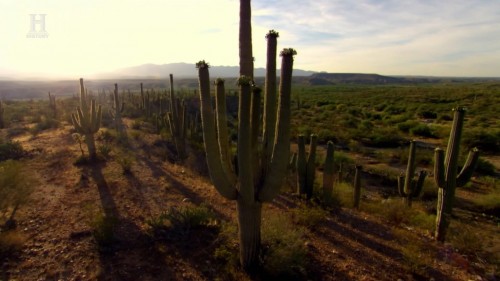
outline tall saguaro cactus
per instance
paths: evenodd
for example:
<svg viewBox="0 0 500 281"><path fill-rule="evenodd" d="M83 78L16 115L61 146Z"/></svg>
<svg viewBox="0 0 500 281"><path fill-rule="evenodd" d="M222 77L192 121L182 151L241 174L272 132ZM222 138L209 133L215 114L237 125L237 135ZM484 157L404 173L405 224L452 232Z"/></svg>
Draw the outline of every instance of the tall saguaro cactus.
<svg viewBox="0 0 500 281"><path fill-rule="evenodd" d="M4 111L5 111L2 101L0 101L0 129L4 128L5 127L4 116Z"/></svg>
<svg viewBox="0 0 500 281"><path fill-rule="evenodd" d="M416 148L416 144L413 139L410 143L409 154L406 172L405 176L400 175L398 178L398 189L399 193L403 198L408 207L411 207L413 198L418 197L422 190L423 186L427 173L423 170L419 172L417 180L415 180L415 176Z"/></svg>
<svg viewBox="0 0 500 281"><path fill-rule="evenodd" d="M305 137L302 135L300 135L298 141L298 152L297 165L298 193L301 195L306 195L307 200L312 198L313 192L313 188L315 177L315 161L316 157L317 137L316 135L311 135L310 140L309 153L306 158L305 145Z"/></svg>
<svg viewBox="0 0 500 281"><path fill-rule="evenodd" d="M290 104L291 80L293 65L293 56L297 53L292 49L286 49L281 52L282 60L280 88L278 102L278 110L273 113L276 117L274 140L271 157L264 163L258 159L262 159L255 151L263 151L254 147L262 144L257 142L260 126L260 116L256 116L260 102L260 93L252 90L252 79L247 76L241 76L238 81L240 91L238 115L238 141L237 146L238 174L232 171L228 165L227 151L229 144L223 133L224 129L225 111L221 107L224 102L220 99L225 99L225 95L218 93L216 97L218 135L216 131L214 114L211 103L208 65L204 61L198 62L202 122L205 147L210 176L215 187L226 199L236 200L238 213L240 249L240 260L243 267L246 271L253 271L258 264L258 259L260 248L260 232L262 203L271 201L278 193L287 172L290 150ZM223 81L217 80L218 87ZM268 120L262 120L263 124ZM265 93L269 95L274 93Z"/></svg>
<svg viewBox="0 0 500 281"><path fill-rule="evenodd" d="M435 151L435 160L434 175L435 181L438 187L438 197L436 222L435 239L441 242L445 242L446 232L450 222L455 194L456 187L464 186L470 179L477 164L479 156L479 151L475 148L470 151L467 159L459 174L458 171L458 161L460 150L460 143L464 122L465 108L459 107L454 110L454 116L446 153L446 159L444 156L444 151L438 147Z"/></svg>
<svg viewBox="0 0 500 281"><path fill-rule="evenodd" d="M115 82L114 86L112 110L110 112L115 124L115 128L118 132L122 131L122 125L121 114L124 110L124 102L120 103L118 91L118 86Z"/></svg>
<svg viewBox="0 0 500 281"><path fill-rule="evenodd" d="M98 131L100 127L102 114L101 113L101 105L96 106L96 102L93 98L90 102L90 106L89 107L87 95L84 87L83 78L80 78L80 106L76 108L76 113L71 114L73 125L78 133L84 136L86 144L88 148L89 153L89 157L91 161L95 160L97 155L96 150L95 144L94 135Z"/></svg>
<svg viewBox="0 0 500 281"><path fill-rule="evenodd" d="M187 156L185 147L186 127L186 111L185 104L175 97L173 82L173 76L174 75L170 74L170 111L167 115L169 125L171 134L175 144L179 160L184 160Z"/></svg>
<svg viewBox="0 0 500 281"><path fill-rule="evenodd" d="M53 112L53 117L56 117L57 115L56 101L56 97L55 96L50 94L50 92L48 93L49 101L49 107Z"/></svg>

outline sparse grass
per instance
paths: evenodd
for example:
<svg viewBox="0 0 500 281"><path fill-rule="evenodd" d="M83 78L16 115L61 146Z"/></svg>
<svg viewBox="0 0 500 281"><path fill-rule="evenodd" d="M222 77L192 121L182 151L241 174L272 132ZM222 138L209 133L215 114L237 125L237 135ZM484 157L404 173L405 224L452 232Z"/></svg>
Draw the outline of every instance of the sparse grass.
<svg viewBox="0 0 500 281"><path fill-rule="evenodd" d="M147 223L151 228L151 233L154 235L168 234L177 236L180 238L185 237L191 230L202 226L217 225L215 214L207 207L203 205L199 206L189 205L190 206L172 207L158 216L148 220Z"/></svg>
<svg viewBox="0 0 500 281"><path fill-rule="evenodd" d="M2 224L4 220L12 222L15 214L19 206L27 203L30 195L33 190L34 182L29 173L23 172L22 163L13 160L9 160L0 164L0 219L2 219Z"/></svg>
<svg viewBox="0 0 500 281"><path fill-rule="evenodd" d="M263 245L262 260L264 275L264 280L304 280L307 276L308 260L307 255L307 251L304 241L305 229L294 225L286 215L275 213L263 219L262 230L262 241Z"/></svg>
<svg viewBox="0 0 500 281"><path fill-rule="evenodd" d="M112 217L106 215L102 213L96 213L91 219L90 224L91 229L92 227L92 233L95 241L98 247L100 252L106 252L110 251L115 241L114 228L118 222L117 218Z"/></svg>
<svg viewBox="0 0 500 281"><path fill-rule="evenodd" d="M117 163L121 166L123 174L129 175L127 174L132 174L132 166L135 160L132 155L124 154L120 154L116 159Z"/></svg>
<svg viewBox="0 0 500 281"><path fill-rule="evenodd" d="M98 152L100 156L104 159L109 159L110 155L112 151L112 149L110 145L106 143L102 143L98 148Z"/></svg>
<svg viewBox="0 0 500 281"><path fill-rule="evenodd" d="M292 213L293 221L299 225L306 227L310 229L318 225L323 222L327 218L328 212L319 206L312 204L308 205L304 204L297 208L293 209Z"/></svg>
<svg viewBox="0 0 500 281"><path fill-rule="evenodd" d="M498 215L500 208L500 188L492 188L491 191L485 194L481 194L476 197L472 199L472 202L483 212L491 214L495 214Z"/></svg>
<svg viewBox="0 0 500 281"><path fill-rule="evenodd" d="M25 156L27 153L23 148L19 142L15 142L9 141L2 142L0 139L0 161L4 161L10 159L17 160Z"/></svg>
<svg viewBox="0 0 500 281"><path fill-rule="evenodd" d="M484 248L484 241L482 236L478 228L465 223L459 222L455 220L451 223L448 231L448 235L447 240L451 243L453 247L461 252L470 255L474 255L482 253Z"/></svg>

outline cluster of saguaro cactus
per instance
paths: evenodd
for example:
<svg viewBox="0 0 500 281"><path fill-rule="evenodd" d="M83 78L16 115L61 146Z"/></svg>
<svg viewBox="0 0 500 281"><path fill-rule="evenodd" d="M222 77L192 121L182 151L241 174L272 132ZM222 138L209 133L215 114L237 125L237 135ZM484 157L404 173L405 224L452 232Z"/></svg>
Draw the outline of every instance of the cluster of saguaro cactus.
<svg viewBox="0 0 500 281"><path fill-rule="evenodd" d="M362 166L360 165L356 165L355 168L354 184L353 185L354 189L353 198L353 207L356 209L358 209L360 204L361 192L361 180Z"/></svg>
<svg viewBox="0 0 500 281"><path fill-rule="evenodd" d="M5 109L4 108L2 101L0 101L0 129L4 128L5 127L4 114Z"/></svg>
<svg viewBox="0 0 500 281"><path fill-rule="evenodd" d="M49 92L48 94L49 100L49 107L52 111L53 113L53 117L56 117L57 115L56 101L56 97Z"/></svg>
<svg viewBox="0 0 500 281"><path fill-rule="evenodd" d="M185 142L186 132L187 127L186 124L187 119L186 116L186 108L184 102L175 97L173 81L173 76L174 75L170 74L170 111L167 115L170 132L174 142L177 152L178 157L181 161L187 157Z"/></svg>
<svg viewBox="0 0 500 281"><path fill-rule="evenodd" d="M113 99L112 110L110 110L110 114L112 117L114 122L115 128L118 132L122 131L122 124L121 115L124 110L124 106L125 104L124 102L120 102L118 91L118 86L115 82L114 86Z"/></svg>
<svg viewBox="0 0 500 281"><path fill-rule="evenodd" d="M416 158L416 144L414 140L410 141L409 154L405 176L401 175L398 178L398 190L400 195L403 199L407 206L411 207L413 198L415 198L419 196L422 190L427 173L423 170L420 171L416 180L415 179L415 174L416 164L415 166Z"/></svg>
<svg viewBox="0 0 500 281"><path fill-rule="evenodd" d="M334 145L332 141L328 141L327 145L327 149L325 161L323 171L323 197L327 200L331 199L333 191L334 177Z"/></svg>
<svg viewBox="0 0 500 281"><path fill-rule="evenodd" d="M475 148L470 151L467 159L459 174L458 171L458 162L460 150L460 141L463 128L465 110L463 107L454 108L454 116L445 158L443 149L436 148L435 153L435 160L434 175L435 181L438 187L438 197L436 222L435 239L444 243L447 229L450 223L456 187L464 186L470 179L476 167L479 157L479 151Z"/></svg>
<svg viewBox="0 0 500 281"><path fill-rule="evenodd" d="M212 107L210 94L209 65L203 61L198 62L202 123L207 162L212 181L216 189L226 198L237 202L240 248L240 261L245 271L252 271L258 264L260 245L261 206L263 202L269 202L278 194L287 172L290 147L290 100L293 57L296 53L293 49L284 49L281 53L282 59L280 89L278 99L276 95L275 84L267 82L276 76L276 39L279 33L271 32L267 35L268 43L267 70L266 79L266 97L264 101L264 117L260 119L260 90L253 89L253 64L251 52L250 7L250 1L240 1L240 77L238 81L239 89L238 132L237 157L238 173L234 172L231 162L229 142L227 135L225 96L223 92L223 80L216 80L216 119ZM260 123L262 119L263 125L262 143L259 143ZM272 107L269 103L274 103Z"/></svg>
<svg viewBox="0 0 500 281"><path fill-rule="evenodd" d="M315 177L315 164L316 154L317 140L317 136L313 134L310 138L309 154L306 157L305 141L305 137L302 135L299 136L298 141L297 173L298 187L298 193L301 195L305 195L307 199L311 199L313 194L313 189Z"/></svg>
<svg viewBox="0 0 500 281"><path fill-rule="evenodd" d="M85 137L85 141L89 152L89 157L91 161L95 160L97 156L96 151L94 135L98 131L100 127L102 114L100 105L96 106L96 102L93 98L90 102L90 107L89 105L89 101L84 87L83 78L80 78L80 106L76 108L76 113L72 113L72 122L77 132Z"/></svg>

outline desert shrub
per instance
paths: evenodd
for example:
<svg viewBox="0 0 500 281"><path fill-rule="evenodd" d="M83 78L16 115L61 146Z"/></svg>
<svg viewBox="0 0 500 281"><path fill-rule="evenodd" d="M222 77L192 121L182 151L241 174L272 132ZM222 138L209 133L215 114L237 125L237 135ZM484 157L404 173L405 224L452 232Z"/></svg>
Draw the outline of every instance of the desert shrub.
<svg viewBox="0 0 500 281"><path fill-rule="evenodd" d="M9 141L4 142L0 141L0 161L4 161L10 159L17 160L25 156L27 153L23 148L19 142L15 142Z"/></svg>
<svg viewBox="0 0 500 281"><path fill-rule="evenodd" d="M13 218L18 207L26 203L33 189L34 182L30 176L30 175L22 171L22 164L13 160L9 160L0 164L0 218L3 220L13 221Z"/></svg>
<svg viewBox="0 0 500 281"><path fill-rule="evenodd" d="M496 169L494 165L487 160L481 157L478 160L477 166L475 172L480 173L478 174L493 176L496 174Z"/></svg>
<svg viewBox="0 0 500 281"><path fill-rule="evenodd" d="M59 121L56 119L50 117L42 116L41 115L39 122L30 130L32 134L35 132L41 132L41 131L53 128L58 128L59 126Z"/></svg>
<svg viewBox="0 0 500 281"><path fill-rule="evenodd" d="M293 221L298 224L304 226L308 228L312 228L318 225L323 222L327 218L328 212L320 207L313 204L309 205L304 204L292 210Z"/></svg>
<svg viewBox="0 0 500 281"><path fill-rule="evenodd" d="M308 265L307 250L304 241L305 230L293 224L287 216L279 214L274 214L263 219L262 230L262 242L263 246L262 257L262 266L264 280L306 280Z"/></svg>
<svg viewBox="0 0 500 281"><path fill-rule="evenodd" d="M480 233L471 226L467 224L454 221L450 226L448 232L448 241L452 244L454 248L458 249L460 252L473 255L482 252L484 248L483 247L484 241Z"/></svg>
<svg viewBox="0 0 500 281"><path fill-rule="evenodd" d="M436 137L432 129L432 128L425 124L420 124L410 129L410 133L415 136L418 136L432 138Z"/></svg>
<svg viewBox="0 0 500 281"><path fill-rule="evenodd" d="M158 216L148 220L147 223L151 228L152 234L156 235L168 232L168 234L177 235L180 237L185 237L193 229L203 226L216 225L216 218L214 212L204 205L197 206L189 205L190 206L172 207Z"/></svg>
<svg viewBox="0 0 500 281"><path fill-rule="evenodd" d="M431 110L423 109L417 113L418 115L418 117L425 119L436 119L438 115L437 114L437 113Z"/></svg>
<svg viewBox="0 0 500 281"><path fill-rule="evenodd" d="M99 155L104 159L108 159L112 150L111 146L109 144L105 143L102 143L98 148Z"/></svg>
<svg viewBox="0 0 500 281"><path fill-rule="evenodd" d="M117 163L121 166L123 174L131 174L132 172L132 170L131 170L134 160L133 156L124 154L122 154L116 158Z"/></svg>
<svg viewBox="0 0 500 281"><path fill-rule="evenodd" d="M482 212L496 216L500 216L500 189L493 185L493 189L489 192L485 194L481 194L476 197L472 200L473 202Z"/></svg>
<svg viewBox="0 0 500 281"><path fill-rule="evenodd" d="M481 151L485 152L496 153L500 152L500 130L471 129L472 130L464 130L462 141L463 145L468 149L476 147Z"/></svg>
<svg viewBox="0 0 500 281"><path fill-rule="evenodd" d="M409 133L412 128L416 127L419 123L417 121L411 120L409 120L398 124L397 127L399 130L405 133Z"/></svg>
<svg viewBox="0 0 500 281"><path fill-rule="evenodd" d="M90 226L92 229L92 234L95 241L98 247L99 251L104 252L109 252L116 240L114 233L114 229L118 222L117 218L99 212L94 214L90 221Z"/></svg>

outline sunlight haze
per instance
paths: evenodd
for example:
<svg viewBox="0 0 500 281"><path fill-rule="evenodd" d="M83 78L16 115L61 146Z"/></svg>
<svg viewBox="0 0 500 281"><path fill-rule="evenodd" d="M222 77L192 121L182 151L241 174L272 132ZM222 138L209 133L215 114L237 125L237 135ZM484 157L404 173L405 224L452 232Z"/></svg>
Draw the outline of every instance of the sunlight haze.
<svg viewBox="0 0 500 281"><path fill-rule="evenodd" d="M388 75L479 76L500 77L500 1L380 1L288 0L273 1L253 0L252 4L253 34L253 47L256 67L265 67L265 35L269 29L276 29L280 34L277 48L292 47L298 51L294 68L315 71L373 73ZM55 1L14 1L0 0L1 33L0 58L0 77L33 77L72 78L112 72L118 69L145 64L192 63L203 59L214 65L238 66L238 37L239 1L228 0L138 1ZM48 38L27 38L31 23L30 14L45 14L45 28Z"/></svg>

